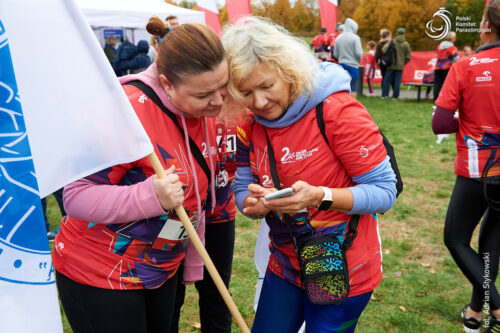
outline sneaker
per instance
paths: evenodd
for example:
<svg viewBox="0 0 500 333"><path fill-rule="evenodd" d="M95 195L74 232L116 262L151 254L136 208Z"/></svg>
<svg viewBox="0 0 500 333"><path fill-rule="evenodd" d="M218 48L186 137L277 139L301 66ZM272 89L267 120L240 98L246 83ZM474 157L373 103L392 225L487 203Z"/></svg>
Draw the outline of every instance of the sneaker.
<svg viewBox="0 0 500 333"><path fill-rule="evenodd" d="M467 309L469 305L467 305L469 304L465 305L462 311L461 316L463 320L463 324L464 330L465 333L480 333L480 329L482 321L482 319L478 319L473 317L466 317Z"/></svg>
<svg viewBox="0 0 500 333"><path fill-rule="evenodd" d="M54 231L50 232L47 233L47 235L49 242L53 242L60 229L60 227L57 227Z"/></svg>
<svg viewBox="0 0 500 333"><path fill-rule="evenodd" d="M500 333L500 319L496 318L491 312L490 319L488 329L484 332L487 333Z"/></svg>

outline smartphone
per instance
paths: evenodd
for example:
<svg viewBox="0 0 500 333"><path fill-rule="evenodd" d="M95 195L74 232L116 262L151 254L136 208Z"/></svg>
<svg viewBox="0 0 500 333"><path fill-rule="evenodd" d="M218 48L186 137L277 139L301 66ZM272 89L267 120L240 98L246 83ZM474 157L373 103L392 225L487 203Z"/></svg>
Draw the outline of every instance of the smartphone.
<svg viewBox="0 0 500 333"><path fill-rule="evenodd" d="M270 193L264 196L264 199L269 200L270 200L287 197L292 195L294 192L292 188L286 188L276 192Z"/></svg>

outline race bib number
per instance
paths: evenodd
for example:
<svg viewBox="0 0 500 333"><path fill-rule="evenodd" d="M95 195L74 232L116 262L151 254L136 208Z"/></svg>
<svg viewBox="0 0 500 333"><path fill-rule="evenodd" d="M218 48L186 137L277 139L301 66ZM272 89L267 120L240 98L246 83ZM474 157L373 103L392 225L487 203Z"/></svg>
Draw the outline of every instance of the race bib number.
<svg viewBox="0 0 500 333"><path fill-rule="evenodd" d="M227 135L226 151L229 152L236 152L236 135L234 134L230 134L232 135ZM216 138L217 140L217 144L219 148L219 152L221 152L221 142L223 137L220 135L219 134Z"/></svg>
<svg viewBox="0 0 500 333"><path fill-rule="evenodd" d="M165 223L162 229L157 237L169 240L184 240L188 238L188 234L183 225L181 221L170 219L168 219ZM196 230L200 222L196 219L194 222L192 216L191 222Z"/></svg>

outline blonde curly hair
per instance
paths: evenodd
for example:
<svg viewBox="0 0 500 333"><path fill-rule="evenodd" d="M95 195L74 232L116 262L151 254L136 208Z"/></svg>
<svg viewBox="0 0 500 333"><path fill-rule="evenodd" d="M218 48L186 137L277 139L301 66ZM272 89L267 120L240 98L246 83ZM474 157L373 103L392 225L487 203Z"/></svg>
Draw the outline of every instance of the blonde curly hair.
<svg viewBox="0 0 500 333"><path fill-rule="evenodd" d="M300 95L312 93L315 77L318 71L318 65L307 44L292 35L282 27L265 18L252 16L240 19L234 25L224 27L222 41L225 50L230 72L230 80L228 86L229 93L236 100L243 100L244 96L239 92L238 85L260 64L265 64L276 70L282 79L290 85L290 104Z"/></svg>

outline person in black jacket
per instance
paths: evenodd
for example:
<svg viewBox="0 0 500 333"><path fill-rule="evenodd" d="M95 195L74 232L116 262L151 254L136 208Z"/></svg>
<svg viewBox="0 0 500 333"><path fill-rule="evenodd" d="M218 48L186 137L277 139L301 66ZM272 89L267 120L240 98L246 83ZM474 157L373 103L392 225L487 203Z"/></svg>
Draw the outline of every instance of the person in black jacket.
<svg viewBox="0 0 500 333"><path fill-rule="evenodd" d="M385 44L389 41L391 40L392 36L391 31L387 29L381 29L380 32L380 39L377 44L375 50L375 60L380 69L382 77L382 82L385 75L386 70L386 66L385 66L380 62L383 55L382 49Z"/></svg>

